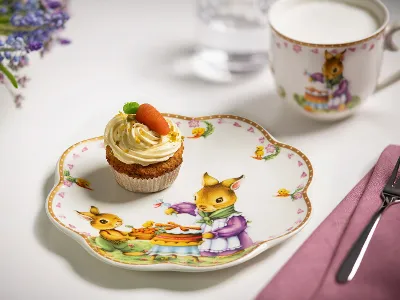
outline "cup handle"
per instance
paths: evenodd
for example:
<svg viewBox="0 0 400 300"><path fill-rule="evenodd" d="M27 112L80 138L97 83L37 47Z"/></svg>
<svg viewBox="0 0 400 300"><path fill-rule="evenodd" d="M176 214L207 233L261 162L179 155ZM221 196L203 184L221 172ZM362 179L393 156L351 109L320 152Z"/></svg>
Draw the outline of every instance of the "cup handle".
<svg viewBox="0 0 400 300"><path fill-rule="evenodd" d="M400 21L391 24L386 28L384 36L384 49L390 51L394 52L399 51L400 48L394 43L393 36L395 32L400 31ZM381 82L377 84L375 91L375 93L391 85L400 80L400 70L386 78Z"/></svg>

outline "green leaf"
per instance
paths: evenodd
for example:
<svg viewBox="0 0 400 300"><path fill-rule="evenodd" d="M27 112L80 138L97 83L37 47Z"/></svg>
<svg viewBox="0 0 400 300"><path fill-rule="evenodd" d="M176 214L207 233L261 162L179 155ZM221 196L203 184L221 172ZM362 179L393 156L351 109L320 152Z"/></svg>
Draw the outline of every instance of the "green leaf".
<svg viewBox="0 0 400 300"><path fill-rule="evenodd" d="M354 108L355 106L359 105L360 101L360 98L357 96L353 96L351 100L347 105L347 108L350 109Z"/></svg>
<svg viewBox="0 0 400 300"><path fill-rule="evenodd" d="M70 176L70 171L69 170L65 170L64 172L64 176Z"/></svg>
<svg viewBox="0 0 400 300"><path fill-rule="evenodd" d="M279 146L275 145L276 152L276 156L277 155L280 153L281 149Z"/></svg>
<svg viewBox="0 0 400 300"><path fill-rule="evenodd" d="M305 96L297 95L299 94L294 94L293 96L296 102L301 106L303 106L306 101L304 97Z"/></svg>
<svg viewBox="0 0 400 300"><path fill-rule="evenodd" d="M214 132L214 125L211 123L207 121L203 121L206 125L207 127L205 131L202 136L205 138L210 135Z"/></svg>
<svg viewBox="0 0 400 300"><path fill-rule="evenodd" d="M156 230L156 234L166 233L166 230L163 228L158 228L158 230Z"/></svg>
<svg viewBox="0 0 400 300"><path fill-rule="evenodd" d="M73 183L76 183L76 178L70 176L66 176L65 179Z"/></svg>
<svg viewBox="0 0 400 300"><path fill-rule="evenodd" d="M123 109L124 113L129 114L136 114L137 111L139 107L139 103L135 102L127 102L123 107Z"/></svg>
<svg viewBox="0 0 400 300"><path fill-rule="evenodd" d="M279 155L280 151L281 150L279 146L275 145L274 146L276 151L275 152L275 153L268 155L263 157L262 159L266 161L269 160L273 159L274 158Z"/></svg>
<svg viewBox="0 0 400 300"><path fill-rule="evenodd" d="M0 72L2 72L10 81L15 88L18 88L18 84L15 78L10 72L4 65L0 63Z"/></svg>
<svg viewBox="0 0 400 300"><path fill-rule="evenodd" d="M278 95L282 98L285 98L286 97L286 93L285 89L281 86L278 86L277 91Z"/></svg>

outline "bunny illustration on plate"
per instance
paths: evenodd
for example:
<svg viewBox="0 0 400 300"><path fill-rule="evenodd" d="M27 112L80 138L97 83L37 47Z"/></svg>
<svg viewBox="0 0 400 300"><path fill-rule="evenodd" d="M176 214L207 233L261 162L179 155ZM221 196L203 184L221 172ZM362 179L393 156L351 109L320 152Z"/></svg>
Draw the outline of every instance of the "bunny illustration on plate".
<svg viewBox="0 0 400 300"><path fill-rule="evenodd" d="M100 213L99 209L95 206L91 206L90 212L82 212L76 211L81 217L90 222L90 225L94 228L99 229L99 233L100 235L95 238L95 244L103 250L108 252L112 252L115 250L119 250L125 255L132 256L145 255L141 252L132 252L132 248L128 244L127 240L134 240L135 237L130 236L128 232L125 232L115 229L122 225L123 223L122 219L117 216L113 214L105 213Z"/></svg>
<svg viewBox="0 0 400 300"><path fill-rule="evenodd" d="M194 195L194 203L188 202L184 202L172 205L164 212L169 215L174 213L179 214L189 214L196 217L196 223L201 225L203 241L199 246L201 256L226 256L234 254L253 245L253 242L246 231L248 225L248 221L240 212L236 211L234 205L237 200L237 196L235 192L240 186L243 175L237 178L232 178L224 180L220 182L206 172L203 176L203 187Z"/></svg>

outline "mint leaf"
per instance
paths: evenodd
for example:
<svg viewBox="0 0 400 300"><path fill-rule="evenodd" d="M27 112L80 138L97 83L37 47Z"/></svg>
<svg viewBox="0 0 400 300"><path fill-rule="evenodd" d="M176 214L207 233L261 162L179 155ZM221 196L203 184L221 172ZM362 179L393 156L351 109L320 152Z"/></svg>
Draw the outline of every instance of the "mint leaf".
<svg viewBox="0 0 400 300"><path fill-rule="evenodd" d="M127 102L129 103L125 103L124 107L123 105L123 110L125 114L136 114L137 111L139 107L139 103L135 102Z"/></svg>

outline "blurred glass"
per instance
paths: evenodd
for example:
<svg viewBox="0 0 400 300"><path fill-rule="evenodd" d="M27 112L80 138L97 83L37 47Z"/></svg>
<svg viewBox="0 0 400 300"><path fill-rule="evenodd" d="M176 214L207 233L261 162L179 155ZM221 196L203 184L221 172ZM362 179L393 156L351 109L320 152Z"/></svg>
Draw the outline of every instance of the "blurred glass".
<svg viewBox="0 0 400 300"><path fill-rule="evenodd" d="M197 46L196 51L197 60L209 67L234 74L249 73L259 71L267 65L268 61L267 51L268 49L268 29L267 10L272 0L197 0L196 15L197 16L196 37Z"/></svg>

